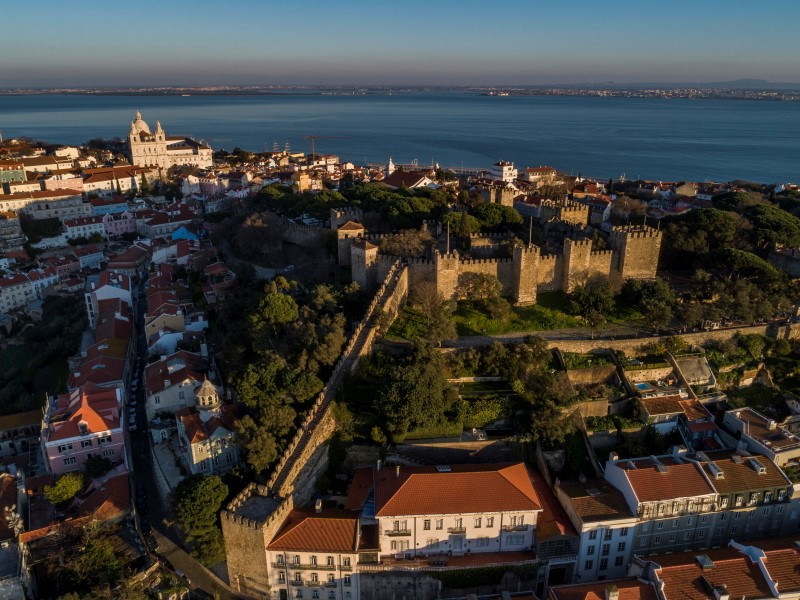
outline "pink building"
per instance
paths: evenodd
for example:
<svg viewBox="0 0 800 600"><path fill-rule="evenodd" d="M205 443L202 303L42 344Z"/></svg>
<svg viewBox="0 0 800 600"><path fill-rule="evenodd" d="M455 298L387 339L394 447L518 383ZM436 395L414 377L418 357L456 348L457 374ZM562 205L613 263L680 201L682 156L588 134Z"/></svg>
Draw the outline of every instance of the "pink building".
<svg viewBox="0 0 800 600"><path fill-rule="evenodd" d="M82 190L83 186L83 179L79 176L68 176L62 177L51 177L44 180L44 190L59 190L63 189L76 190Z"/></svg>
<svg viewBox="0 0 800 600"><path fill-rule="evenodd" d="M136 233L136 220L131 212L125 211L126 212L111 214L105 214L102 218L105 228L107 237L115 237L120 236L125 233Z"/></svg>
<svg viewBox="0 0 800 600"><path fill-rule="evenodd" d="M42 444L49 471L57 476L72 471L85 471L89 455L98 455L109 460L116 465L123 464L128 469L123 431L122 398L119 389L103 389L90 384L69 393L48 401L42 425Z"/></svg>

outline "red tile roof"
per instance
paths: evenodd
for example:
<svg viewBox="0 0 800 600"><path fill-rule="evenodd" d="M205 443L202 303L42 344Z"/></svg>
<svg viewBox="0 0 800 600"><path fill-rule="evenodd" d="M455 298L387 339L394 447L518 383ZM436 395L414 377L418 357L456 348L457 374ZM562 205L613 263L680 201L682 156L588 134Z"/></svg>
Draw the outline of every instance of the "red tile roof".
<svg viewBox="0 0 800 600"><path fill-rule="evenodd" d="M148 365L145 371L146 391L147 395L152 395L179 383L185 380L202 381L204 376L201 372L207 369L206 361L198 355L185 351L179 351L163 359Z"/></svg>
<svg viewBox="0 0 800 600"><path fill-rule="evenodd" d="M85 423L89 433L98 433L120 428L121 409L116 389L104 389L91 386L87 386L71 393L59 396L56 401L56 407L52 412L47 427L48 433L46 438L48 443L81 435L79 424Z"/></svg>
<svg viewBox="0 0 800 600"><path fill-rule="evenodd" d="M711 568L703 569L696 557L700 552L683 553L653 557L653 562L660 566L656 573L664 583L664 593L666 600L715 600L715 596L708 586L726 586L729 596L738 600L769 598L773 597L768 584L758 565L734 548L724 548L702 552L714 563Z"/></svg>
<svg viewBox="0 0 800 600"><path fill-rule="evenodd" d="M653 584L635 579L622 579L624 580L603 581L581 584L557 586L549 588L548 600L606 600L606 589L616 587L619 594L619 600L657 600L657 595Z"/></svg>
<svg viewBox="0 0 800 600"><path fill-rule="evenodd" d="M363 225L353 221L347 221L347 222L339 226L337 230L344 231L363 231L364 229Z"/></svg>
<svg viewBox="0 0 800 600"><path fill-rule="evenodd" d="M536 542L544 541L557 536L568 536L579 537L568 516L542 476L538 473L532 471L531 474L538 497L541 501L543 511L537 520Z"/></svg>
<svg viewBox="0 0 800 600"><path fill-rule="evenodd" d="M648 459L635 461L636 468L629 468L629 461L621 460L616 463L620 468L624 469L631 486L639 501L644 502L659 501L715 494L714 489L702 474L699 466L693 463L686 463L665 459L660 460L665 467L664 472L658 470L657 466Z"/></svg>
<svg viewBox="0 0 800 600"><path fill-rule="evenodd" d="M350 513L345 511L327 509L319 513L307 510L295 510L290 513L281 529L269 545L270 550L333 552L354 553L357 549L359 520Z"/></svg>
<svg viewBox="0 0 800 600"><path fill-rule="evenodd" d="M510 465L452 465L447 472L441 472L435 467L401 467L399 477L394 468L386 468L376 472L376 516L413 515L429 515L455 513L479 513L505 511L539 511L542 506L524 462Z"/></svg>

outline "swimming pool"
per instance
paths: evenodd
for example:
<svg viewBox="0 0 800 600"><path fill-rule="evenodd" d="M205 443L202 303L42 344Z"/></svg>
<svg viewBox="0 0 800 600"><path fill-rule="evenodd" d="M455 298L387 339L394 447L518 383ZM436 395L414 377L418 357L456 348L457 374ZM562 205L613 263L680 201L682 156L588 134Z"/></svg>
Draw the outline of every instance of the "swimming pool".
<svg viewBox="0 0 800 600"><path fill-rule="evenodd" d="M635 384L634 384L636 389L640 391L645 391L652 390L653 388L650 384L646 383L637 383Z"/></svg>

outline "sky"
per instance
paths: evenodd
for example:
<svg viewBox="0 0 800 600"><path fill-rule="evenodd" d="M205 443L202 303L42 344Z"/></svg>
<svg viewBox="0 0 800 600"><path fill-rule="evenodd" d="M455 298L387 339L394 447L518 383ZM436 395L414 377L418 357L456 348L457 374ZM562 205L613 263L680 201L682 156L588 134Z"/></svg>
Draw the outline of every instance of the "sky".
<svg viewBox="0 0 800 600"><path fill-rule="evenodd" d="M3 3L0 33L0 87L207 85L382 85L534 85L609 82L708 82L752 78L778 82L800 82L800 36L795 32L800 13L799 0L637 0L406 0L402 2L355 0L230 0L226 2L199 0L78 0L71 2L27 0Z"/></svg>

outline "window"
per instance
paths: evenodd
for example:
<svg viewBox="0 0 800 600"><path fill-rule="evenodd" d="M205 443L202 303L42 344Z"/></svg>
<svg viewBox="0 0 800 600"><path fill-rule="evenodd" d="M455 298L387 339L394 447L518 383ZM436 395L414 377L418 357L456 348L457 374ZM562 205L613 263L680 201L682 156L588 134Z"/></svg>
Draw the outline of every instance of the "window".
<svg viewBox="0 0 800 600"><path fill-rule="evenodd" d="M778 501L782 501L785 499L786 491L786 490L781 489L783 490L779 490L778 495Z"/></svg>
<svg viewBox="0 0 800 600"><path fill-rule="evenodd" d="M705 538L706 531L704 530L699 530L697 536L700 540L701 539Z"/></svg>
<svg viewBox="0 0 800 600"><path fill-rule="evenodd" d="M90 439L88 440L82 440L81 443L81 448L91 447L92 445L92 440Z"/></svg>
<svg viewBox="0 0 800 600"><path fill-rule="evenodd" d="M585 561L584 569L587 570L591 570L593 567L593 562L592 560L589 560Z"/></svg>
<svg viewBox="0 0 800 600"><path fill-rule="evenodd" d="M334 566L334 557L332 556L328 556L326 560L326 564L329 566Z"/></svg>
<svg viewBox="0 0 800 600"><path fill-rule="evenodd" d="M721 505L723 508L727 507L729 502L729 498L727 497L723 497L721 500Z"/></svg>
<svg viewBox="0 0 800 600"><path fill-rule="evenodd" d="M676 535L675 533L671 533L669 536L669 541L670 543L674 543L676 540Z"/></svg>
<svg viewBox="0 0 800 600"><path fill-rule="evenodd" d="M643 539L640 539L640 544L639 542L640 547L645 547L647 543L647 541L645 538L641 538Z"/></svg>
<svg viewBox="0 0 800 600"><path fill-rule="evenodd" d="M654 535L654 540L653 540L655 544L659 544L661 539L660 536L656 535L655 537Z"/></svg>
<svg viewBox="0 0 800 600"><path fill-rule="evenodd" d="M673 528L678 527L679 521L679 519L673 519L672 524Z"/></svg>
<svg viewBox="0 0 800 600"><path fill-rule="evenodd" d="M313 566L317 566L317 556L313 555L314 556L310 556L310 565Z"/></svg>
<svg viewBox="0 0 800 600"><path fill-rule="evenodd" d="M657 523L657 529L663 529L664 523L665 522L661 521Z"/></svg>
<svg viewBox="0 0 800 600"><path fill-rule="evenodd" d="M180 400L184 400L185 399L185 395L184 391L179 391L179 398Z"/></svg>
<svg viewBox="0 0 800 600"><path fill-rule="evenodd" d="M335 576L332 574L328 574L328 575L327 579L328 583L335 583Z"/></svg>
<svg viewBox="0 0 800 600"><path fill-rule="evenodd" d="M280 555L280 554L276 556L276 564L281 565L283 565L284 559L283 555Z"/></svg>
<svg viewBox="0 0 800 600"><path fill-rule="evenodd" d="M280 571L278 575L279 579L279 583L285 583L285 572L281 571Z"/></svg>
<svg viewBox="0 0 800 600"><path fill-rule="evenodd" d="M742 514L743 513L737 512L735 513L734 514L734 520L738 520L741 518Z"/></svg>
<svg viewBox="0 0 800 600"><path fill-rule="evenodd" d="M687 526L692 526L693 524L693 517L688 517L686 523Z"/></svg>
<svg viewBox="0 0 800 600"><path fill-rule="evenodd" d="M490 543L490 539L485 537L483 538L477 538L476 543L477 547L488 547Z"/></svg>
<svg viewBox="0 0 800 600"><path fill-rule="evenodd" d="M300 564L300 557L299 555L295 555L293 558L293 564L298 565Z"/></svg>
<svg viewBox="0 0 800 600"><path fill-rule="evenodd" d="M352 566L351 565L351 561L350 557L345 557L343 560L343 566L348 567Z"/></svg>
<svg viewBox="0 0 800 600"><path fill-rule="evenodd" d="M618 552L622 552L625 551L626 545L626 543L624 542L619 542L618 545Z"/></svg>
<svg viewBox="0 0 800 600"><path fill-rule="evenodd" d="M437 519L436 522L436 529L439 530L443 529L443 519Z"/></svg>
<svg viewBox="0 0 800 600"><path fill-rule="evenodd" d="M461 518L456 518L454 527L457 528L462 528L463 526L463 519ZM513 517L512 520L513 522Z"/></svg>
<svg viewBox="0 0 800 600"><path fill-rule="evenodd" d="M429 538L426 543L428 548L433 549L438 549L439 545L439 540L436 538Z"/></svg>
<svg viewBox="0 0 800 600"><path fill-rule="evenodd" d="M303 598L303 594L302 590L298 589L296 592L295 598L299 598L301 599Z"/></svg>
<svg viewBox="0 0 800 600"><path fill-rule="evenodd" d="M767 516L770 514L770 507L764 507L762 510L762 515Z"/></svg>
<svg viewBox="0 0 800 600"><path fill-rule="evenodd" d="M771 491L766 491L764 494L764 502L769 502L771 501L773 496L773 492Z"/></svg>
<svg viewBox="0 0 800 600"><path fill-rule="evenodd" d="M487 527L493 527L494 517L487 517L487 524L486 522Z"/></svg>
<svg viewBox="0 0 800 600"><path fill-rule="evenodd" d="M645 532L649 532L650 528L650 522L645 522L642 527L642 531Z"/></svg>
<svg viewBox="0 0 800 600"><path fill-rule="evenodd" d="M782 514L783 512L784 507L782 506L777 506L776 509L776 514Z"/></svg>
<svg viewBox="0 0 800 600"><path fill-rule="evenodd" d="M318 582L318 574L316 573L312 573L311 576L311 582L316 583Z"/></svg>
<svg viewBox="0 0 800 600"><path fill-rule="evenodd" d="M58 450L61 454L62 453L68 450L72 450L74 446L70 443L68 444L60 445L58 446Z"/></svg>
<svg viewBox="0 0 800 600"><path fill-rule="evenodd" d="M596 548L595 546L588 546L587 549L587 555L591 556L594 555Z"/></svg>
<svg viewBox="0 0 800 600"><path fill-rule="evenodd" d="M74 457L69 457L64 459L64 464L67 465L72 465L76 463L76 458Z"/></svg>
<svg viewBox="0 0 800 600"><path fill-rule="evenodd" d="M758 502L759 493L751 493L749 499L749 503L750 505L755 504Z"/></svg>
<svg viewBox="0 0 800 600"><path fill-rule="evenodd" d="M700 522L702 524L706 524L708 520L708 516L705 515L701 517Z"/></svg>
<svg viewBox="0 0 800 600"><path fill-rule="evenodd" d="M722 513L721 515L720 513L719 520L722 522L726 521L728 516L727 513Z"/></svg>
<svg viewBox="0 0 800 600"><path fill-rule="evenodd" d="M302 577L301 573L295 573L295 575L294 579L296 582L300 582L302 581Z"/></svg>
<svg viewBox="0 0 800 600"><path fill-rule="evenodd" d="M335 600L336 597L335 592L331 591L329 591L328 598L328 600ZM330 583L334 584L334 582L332 581L328 583Z"/></svg>
<svg viewBox="0 0 800 600"><path fill-rule="evenodd" d="M312 600L319 600L319 594L318 590L313 590L312 593Z"/></svg>
<svg viewBox="0 0 800 600"><path fill-rule="evenodd" d="M392 551L396 551L397 549L397 541L391 541L390 546L390 547Z"/></svg>
<svg viewBox="0 0 800 600"><path fill-rule="evenodd" d="M481 524L482 520L481 517L476 517L474 520L474 527L477 528L481 528Z"/></svg>
<svg viewBox="0 0 800 600"><path fill-rule="evenodd" d="M600 560L599 566L599 570L606 570L608 566L608 558L604 558Z"/></svg>
<svg viewBox="0 0 800 600"><path fill-rule="evenodd" d="M738 526L732 526L730 530L730 533L733 534L737 533L738 529Z"/></svg>
<svg viewBox="0 0 800 600"><path fill-rule="evenodd" d="M110 457L114 455L114 450L112 449L108 449L110 450L105 450L102 452L102 456L107 458Z"/></svg>
<svg viewBox="0 0 800 600"><path fill-rule="evenodd" d="M611 540L612 538L612 531L611 529L607 529L604 534L604 540L607 541Z"/></svg>
<svg viewBox="0 0 800 600"><path fill-rule="evenodd" d="M610 551L610 544L604 544L602 545L601 554L604 556L608 556Z"/></svg>
<svg viewBox="0 0 800 600"><path fill-rule="evenodd" d="M687 531L684 535L684 541L686 541L690 540L691 536L691 532Z"/></svg>
<svg viewBox="0 0 800 600"><path fill-rule="evenodd" d="M525 536L521 534L516 535L506 535L506 545L513 546L520 545L524 544Z"/></svg>
<svg viewBox="0 0 800 600"><path fill-rule="evenodd" d="M351 584L351 577L350 575L346 575L344 576L343 585L346 586L350 586Z"/></svg>
<svg viewBox="0 0 800 600"><path fill-rule="evenodd" d="M431 523L430 519L425 519L423 522L423 529L426 530L430 530L431 524Z"/></svg>
<svg viewBox="0 0 800 600"><path fill-rule="evenodd" d="M596 540L597 536L597 530L593 530L589 532L589 540Z"/></svg>
<svg viewBox="0 0 800 600"><path fill-rule="evenodd" d="M160 397L161 396L157 395L155 396L154 397L154 403L156 404L160 404Z"/></svg>
<svg viewBox="0 0 800 600"><path fill-rule="evenodd" d="M736 495L735 500L735 506L738 507L742 506L744 500L742 495Z"/></svg>
<svg viewBox="0 0 800 600"><path fill-rule="evenodd" d="M615 559L615 563L613 564L618 567L623 565L623 557L621 556L617 556Z"/></svg>
<svg viewBox="0 0 800 600"><path fill-rule="evenodd" d="M619 530L620 534L619 532L620 537L626 537L628 533L628 527L623 527Z"/></svg>

